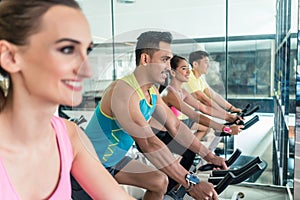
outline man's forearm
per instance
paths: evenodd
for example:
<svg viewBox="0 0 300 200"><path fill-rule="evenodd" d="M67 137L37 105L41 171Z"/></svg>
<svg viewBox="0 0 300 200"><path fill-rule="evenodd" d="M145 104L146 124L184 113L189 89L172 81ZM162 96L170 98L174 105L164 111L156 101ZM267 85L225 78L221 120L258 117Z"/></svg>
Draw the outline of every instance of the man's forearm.
<svg viewBox="0 0 300 200"><path fill-rule="evenodd" d="M143 151L148 151L144 148L142 149L143 153L150 161L155 167L163 172L168 176L175 180L177 182L181 184L185 187L186 187L187 189L188 185L185 179L186 174L189 173L186 169L180 165L179 160L175 158L169 150L167 146L164 145L164 146L154 151L150 150L152 152L145 152Z"/></svg>
<svg viewBox="0 0 300 200"><path fill-rule="evenodd" d="M175 127L171 130L169 130L169 132L178 143L190 150L199 155L203 158L208 154L211 152L200 142L198 138L196 138L188 127L182 123L180 123L179 127Z"/></svg>
<svg viewBox="0 0 300 200"><path fill-rule="evenodd" d="M212 92L211 95L211 99L213 99L219 106L225 110L229 110L232 105L225 99L219 94L215 92Z"/></svg>
<svg viewBox="0 0 300 200"><path fill-rule="evenodd" d="M201 109L199 109L202 113L209 115L213 117L214 117L225 120L230 119L231 116L230 116L228 112L222 109L218 110L213 107L207 106L202 106ZM198 107L200 108L200 106Z"/></svg>

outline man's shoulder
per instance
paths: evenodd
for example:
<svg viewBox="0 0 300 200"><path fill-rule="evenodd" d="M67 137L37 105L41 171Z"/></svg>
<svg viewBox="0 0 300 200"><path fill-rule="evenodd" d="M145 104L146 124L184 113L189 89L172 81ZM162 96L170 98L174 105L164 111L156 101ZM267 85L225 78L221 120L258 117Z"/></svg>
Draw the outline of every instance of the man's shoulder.
<svg viewBox="0 0 300 200"><path fill-rule="evenodd" d="M209 86L206 80L205 75L203 75L199 77L199 81L203 86L204 87L206 88L209 87Z"/></svg>
<svg viewBox="0 0 300 200"><path fill-rule="evenodd" d="M197 82L198 79L197 79L193 73L190 73L189 79L187 83L192 83Z"/></svg>
<svg viewBox="0 0 300 200"><path fill-rule="evenodd" d="M187 86L191 84L195 84L197 81L197 80L193 73L190 73L189 80L187 82L183 83L182 82L182 86L186 87Z"/></svg>

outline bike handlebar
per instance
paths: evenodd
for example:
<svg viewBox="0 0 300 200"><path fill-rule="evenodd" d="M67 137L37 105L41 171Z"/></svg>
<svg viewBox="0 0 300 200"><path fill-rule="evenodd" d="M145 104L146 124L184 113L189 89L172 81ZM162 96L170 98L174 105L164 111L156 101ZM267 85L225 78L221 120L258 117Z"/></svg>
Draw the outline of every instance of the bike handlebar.
<svg viewBox="0 0 300 200"><path fill-rule="evenodd" d="M238 169L221 170L216 170L212 171L211 177L220 177L224 176L229 172L233 173L236 176L240 175L242 173L247 170L247 169L252 167L253 165L262 163L262 161L259 157L255 157L257 158L254 158L249 162L245 165Z"/></svg>
<svg viewBox="0 0 300 200"><path fill-rule="evenodd" d="M235 151L228 160L225 161L225 162L228 167L232 165L237 159L241 154L241 150L240 149L236 149ZM197 169L201 171L206 171L213 170L213 168L221 168L221 166L219 166L212 164L206 164L201 166Z"/></svg>
<svg viewBox="0 0 300 200"><path fill-rule="evenodd" d="M257 172L263 169L262 168L258 163L257 163L246 170L242 173L237 176L232 173L233 172L229 172L223 177L210 177L207 181L215 185L219 185L222 181L225 185L233 184L232 185L240 183L246 180L251 176ZM232 175L232 180L228 183L223 180L224 179L226 178L227 180L226 175L227 177L229 173L231 177ZM224 188L225 189L227 186Z"/></svg>
<svg viewBox="0 0 300 200"><path fill-rule="evenodd" d="M216 188L214 188L217 193L218 194L222 193L232 181L234 177L234 175L233 174L229 172L218 184L218 185L214 187Z"/></svg>

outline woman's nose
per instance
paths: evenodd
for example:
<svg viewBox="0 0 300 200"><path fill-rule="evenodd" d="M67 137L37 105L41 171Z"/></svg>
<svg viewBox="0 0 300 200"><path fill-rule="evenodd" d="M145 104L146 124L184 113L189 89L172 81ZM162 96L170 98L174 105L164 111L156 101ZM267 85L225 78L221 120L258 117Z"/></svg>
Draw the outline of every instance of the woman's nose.
<svg viewBox="0 0 300 200"><path fill-rule="evenodd" d="M88 57L85 57L79 64L79 65L76 71L77 76L79 76L81 78L88 78L92 76L92 71Z"/></svg>
<svg viewBox="0 0 300 200"><path fill-rule="evenodd" d="M186 73L189 74L190 74L190 69L188 68Z"/></svg>

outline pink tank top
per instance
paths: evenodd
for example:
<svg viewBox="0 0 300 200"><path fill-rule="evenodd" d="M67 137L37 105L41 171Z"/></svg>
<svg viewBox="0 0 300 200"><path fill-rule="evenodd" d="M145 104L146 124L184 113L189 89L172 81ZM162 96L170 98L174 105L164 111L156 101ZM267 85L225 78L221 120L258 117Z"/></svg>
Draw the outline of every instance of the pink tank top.
<svg viewBox="0 0 300 200"><path fill-rule="evenodd" d="M49 199L50 200L67 200L71 199L71 191L70 174L73 158L72 146L68 135L64 121L60 117L52 116L51 123L56 132L57 141L60 155L61 165L60 179L56 188ZM21 200L10 181L2 162L0 157L0 199L6 200ZM23 182L26 184L26 181Z"/></svg>
<svg viewBox="0 0 300 200"><path fill-rule="evenodd" d="M180 117L182 113L177 109L173 106L170 106L170 108L177 118L179 118Z"/></svg>
<svg viewBox="0 0 300 200"><path fill-rule="evenodd" d="M176 117L181 120L186 118L183 113L173 106L170 106L170 108ZM170 89L174 91L173 92L177 93L181 99L182 101L184 98L183 93L178 92L173 86L169 85L166 87Z"/></svg>

